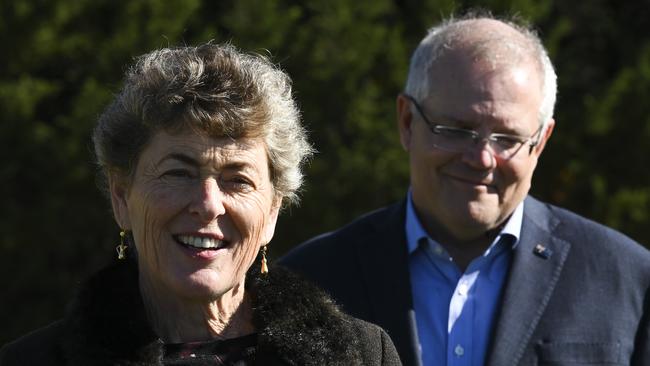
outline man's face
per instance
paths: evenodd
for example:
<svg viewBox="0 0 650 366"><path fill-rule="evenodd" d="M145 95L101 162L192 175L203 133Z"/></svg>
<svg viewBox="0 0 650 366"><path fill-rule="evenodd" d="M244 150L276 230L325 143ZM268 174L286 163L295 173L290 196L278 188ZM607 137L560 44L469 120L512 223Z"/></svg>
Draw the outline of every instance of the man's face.
<svg viewBox="0 0 650 366"><path fill-rule="evenodd" d="M490 145L481 142L461 152L443 151L433 146L431 130L406 97L400 96L398 100L398 113L401 143L410 155L410 174L414 204L420 218L427 230L438 235L450 235L451 239L463 241L476 239L489 230L497 227L503 223L528 193L533 173L540 155L553 127L553 120L539 137L540 142L530 153L529 144L524 145L517 154L508 159L493 156ZM471 60L459 51L444 56L431 78L433 92L427 99L418 101L428 119L433 123L475 130L483 137L493 133L502 133L528 137L533 135L539 128L538 112L542 98L540 74L532 62L508 66L496 67L485 61Z"/></svg>

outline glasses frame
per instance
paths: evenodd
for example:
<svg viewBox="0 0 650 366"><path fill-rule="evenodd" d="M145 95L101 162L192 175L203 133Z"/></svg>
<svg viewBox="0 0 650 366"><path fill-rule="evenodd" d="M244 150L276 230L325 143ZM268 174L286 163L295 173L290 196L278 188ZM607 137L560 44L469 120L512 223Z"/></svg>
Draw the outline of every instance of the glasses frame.
<svg viewBox="0 0 650 366"><path fill-rule="evenodd" d="M441 129L450 130L458 132L468 133L472 138L474 145L481 141L496 141L496 138L501 137L509 138L521 144L514 152L507 157L503 157L501 158L509 159L515 156L522 148L525 144L529 144L529 155L531 154L534 147L538 145L541 137L542 125L531 135L527 137L516 135L500 133L492 133L487 136L483 137L476 131L464 128L454 127L442 124L437 124L430 121L414 97L403 92L402 95L412 102L418 112L425 122L425 123L432 133L437 135L441 134ZM500 156L495 152L493 147L491 147L493 156ZM462 150L458 150L457 152L462 152Z"/></svg>

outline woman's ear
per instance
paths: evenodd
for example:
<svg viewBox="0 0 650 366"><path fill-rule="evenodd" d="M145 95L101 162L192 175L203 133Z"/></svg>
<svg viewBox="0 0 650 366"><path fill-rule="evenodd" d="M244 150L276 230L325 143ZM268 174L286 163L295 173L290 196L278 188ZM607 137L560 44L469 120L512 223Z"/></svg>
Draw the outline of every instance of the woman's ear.
<svg viewBox="0 0 650 366"><path fill-rule="evenodd" d="M271 240L274 234L280 209L282 204L282 197L276 197L272 205L268 216L268 220L266 224L264 235L262 242L262 246L268 244Z"/></svg>
<svg viewBox="0 0 650 366"><path fill-rule="evenodd" d="M108 177L108 183L110 194L112 207L114 216L117 223L122 230L131 230L131 226L128 208L128 186L127 179L120 174L115 172L111 172Z"/></svg>

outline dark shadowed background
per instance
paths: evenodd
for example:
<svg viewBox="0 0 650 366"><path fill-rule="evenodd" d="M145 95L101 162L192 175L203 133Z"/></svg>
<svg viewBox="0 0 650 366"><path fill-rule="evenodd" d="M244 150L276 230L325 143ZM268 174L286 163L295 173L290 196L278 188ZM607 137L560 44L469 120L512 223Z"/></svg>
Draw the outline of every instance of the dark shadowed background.
<svg viewBox="0 0 650 366"><path fill-rule="evenodd" d="M134 57L156 48L209 41L230 41L242 49L265 53L290 73L312 142L319 151L309 167L301 206L284 211L270 249L274 259L302 240L347 222L362 213L403 197L407 186L407 157L399 145L395 123L395 98L406 78L409 56L427 29L442 17L478 6L491 9L496 14L518 14L538 27L560 76L555 132L537 168L532 194L614 227L646 245L650 242L650 42L649 30L650 0L594 0L577 2L558 0L411 1L383 0L249 0L227 1L172 0L0 0L0 157L0 307L0 344L60 317L78 282L112 258L119 236L107 203L96 188L90 133L98 114L119 88L123 72Z"/></svg>

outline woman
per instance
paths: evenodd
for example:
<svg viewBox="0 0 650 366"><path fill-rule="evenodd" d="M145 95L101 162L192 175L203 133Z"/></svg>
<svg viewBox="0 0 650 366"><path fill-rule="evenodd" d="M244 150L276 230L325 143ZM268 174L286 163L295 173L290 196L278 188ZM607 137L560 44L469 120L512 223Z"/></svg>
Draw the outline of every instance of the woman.
<svg viewBox="0 0 650 366"><path fill-rule="evenodd" d="M377 327L341 314L324 294L279 268L267 271L265 249L272 237L281 204L294 202L302 179L301 164L311 152L292 97L289 77L262 57L242 54L230 45L207 45L158 50L141 57L127 75L123 89L99 119L94 135L95 150L117 222L121 229L117 263L95 275L85 284L64 319L4 347L0 356L2 366L21 365L346 365L400 364L389 336Z"/></svg>

